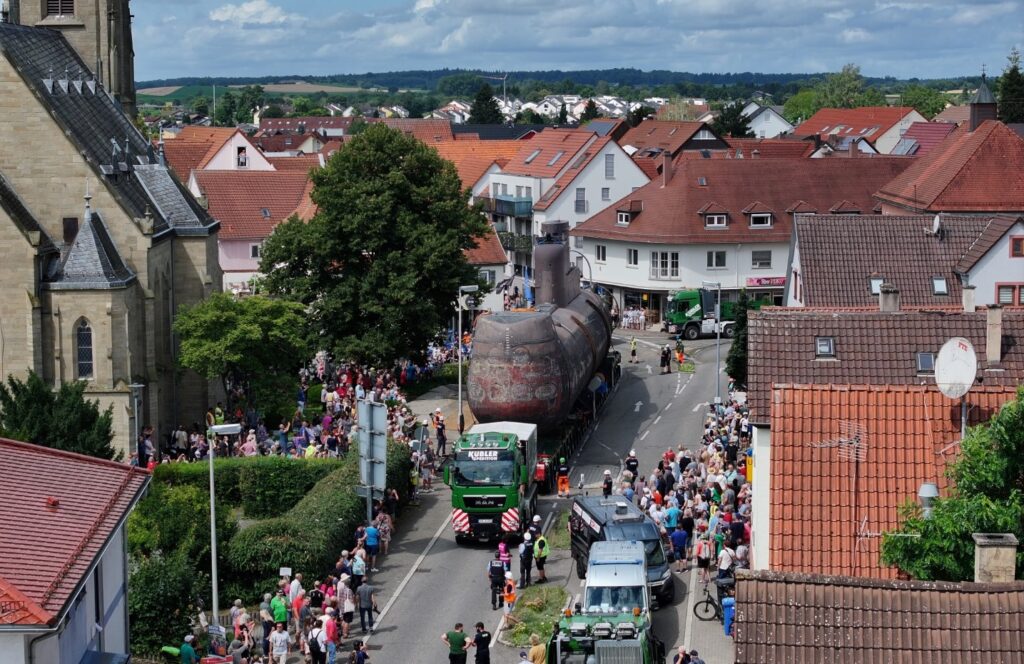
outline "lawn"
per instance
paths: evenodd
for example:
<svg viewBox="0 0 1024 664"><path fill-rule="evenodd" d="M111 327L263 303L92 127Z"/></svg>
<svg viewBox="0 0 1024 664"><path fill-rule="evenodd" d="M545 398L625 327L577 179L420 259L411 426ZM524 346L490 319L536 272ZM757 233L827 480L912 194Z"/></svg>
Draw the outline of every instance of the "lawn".
<svg viewBox="0 0 1024 664"><path fill-rule="evenodd" d="M569 511L566 510L561 512L554 523L546 534L546 538L551 548L555 549L570 550L570 538L568 529Z"/></svg>
<svg viewBox="0 0 1024 664"><path fill-rule="evenodd" d="M564 588L554 585L546 584L544 585L533 585L519 592L519 597L510 618L510 622L513 626L504 633L504 638L517 647L528 646L531 634L537 634L545 644L552 633L554 624L559 620L568 598L568 594Z"/></svg>

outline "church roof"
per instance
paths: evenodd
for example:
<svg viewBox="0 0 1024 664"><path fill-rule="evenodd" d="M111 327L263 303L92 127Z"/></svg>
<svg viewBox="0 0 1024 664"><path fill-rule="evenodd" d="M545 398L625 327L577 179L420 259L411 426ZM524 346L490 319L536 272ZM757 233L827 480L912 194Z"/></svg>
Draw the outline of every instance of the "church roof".
<svg viewBox="0 0 1024 664"><path fill-rule="evenodd" d="M108 290L125 287L135 279L135 274L123 262L100 216L87 208L82 224L66 253L60 272L51 282L46 283L45 287L51 290L92 289Z"/></svg>
<svg viewBox="0 0 1024 664"><path fill-rule="evenodd" d="M993 94L987 84L985 74L982 75L982 80L975 94L970 101L969 104L996 104L997 102Z"/></svg>
<svg viewBox="0 0 1024 664"><path fill-rule="evenodd" d="M84 158L99 175L127 213L141 219L150 210L154 218L154 232L179 231L178 218L166 218L161 210L189 205L195 219L184 216L186 230L209 232L216 224L197 205L189 201L187 192L179 185L148 190L136 175L139 164L155 165L156 158L151 145L134 126L114 99L94 78L89 68L60 33L54 30L0 23L0 51L10 62L49 111L63 131L77 146Z"/></svg>
<svg viewBox="0 0 1024 664"><path fill-rule="evenodd" d="M4 176L0 172L0 206L13 221L20 231L31 241L32 234L38 234L38 245L40 253L55 252L57 251L50 238Z"/></svg>

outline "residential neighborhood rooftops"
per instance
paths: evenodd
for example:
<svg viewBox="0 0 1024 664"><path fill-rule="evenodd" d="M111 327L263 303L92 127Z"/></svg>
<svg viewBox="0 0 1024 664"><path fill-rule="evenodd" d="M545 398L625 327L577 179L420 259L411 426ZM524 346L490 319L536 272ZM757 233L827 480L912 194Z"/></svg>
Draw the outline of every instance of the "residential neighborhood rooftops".
<svg viewBox="0 0 1024 664"><path fill-rule="evenodd" d="M242 134L237 128L209 127L194 126L190 125L182 128L177 137L164 142L163 148L168 165L182 182L187 182L192 170L204 168L235 134Z"/></svg>
<svg viewBox="0 0 1024 664"><path fill-rule="evenodd" d="M576 155L597 137L591 132L566 129L548 129L529 141L522 143L520 149L502 170L505 174L547 178L557 177Z"/></svg>
<svg viewBox="0 0 1024 664"><path fill-rule="evenodd" d="M260 133L266 133L270 134L278 132L297 133L313 132L319 130L347 130L355 118L338 115L334 116L311 116L280 118L261 118L259 127Z"/></svg>
<svg viewBox="0 0 1024 664"><path fill-rule="evenodd" d="M608 144L614 141L608 136L603 136L586 146L583 152L573 159L569 166L558 179L533 206L535 210L546 210L563 192L568 191L571 185L585 168Z"/></svg>
<svg viewBox="0 0 1024 664"><path fill-rule="evenodd" d="M923 156L940 144L957 127L951 123L937 122L913 122L903 135L892 154L903 154L917 156Z"/></svg>
<svg viewBox="0 0 1024 664"><path fill-rule="evenodd" d="M1024 212L1024 140L1002 123L994 120L985 120L973 132L967 124L960 126L938 145L878 191L877 196L882 201L911 210L933 212Z"/></svg>
<svg viewBox="0 0 1024 664"><path fill-rule="evenodd" d="M942 490L945 486L944 469L957 453L955 442L960 438L960 404L927 385L799 385L777 384L772 391L769 568L778 571L894 579L898 571L880 561L880 534L898 528L900 505L915 499L922 482L934 482ZM968 395L970 425L986 421L1017 394L1014 386L976 386ZM875 338L873 343L884 346L885 338Z"/></svg>
<svg viewBox="0 0 1024 664"><path fill-rule="evenodd" d="M496 140L528 140L545 129L548 125L540 124L475 124L463 123L461 124L452 124L451 128L455 139L460 140L468 136L487 141Z"/></svg>
<svg viewBox="0 0 1024 664"><path fill-rule="evenodd" d="M970 106L966 104L962 105L950 106L946 108L932 118L932 123L944 123L961 124L967 122L970 117Z"/></svg>
<svg viewBox="0 0 1024 664"><path fill-rule="evenodd" d="M739 572L736 578L735 664L762 664L768 662L899 662L903 664L927 664L944 661L968 661L978 664L1005 664L1022 660L1024 625L1024 583L960 583L861 579L843 576L810 575L772 571Z"/></svg>
<svg viewBox="0 0 1024 664"><path fill-rule="evenodd" d="M221 222L220 238L224 240L247 239L264 240L278 224L298 211L305 211L305 219L310 217L313 206L303 202L310 194L307 173L295 170L279 171L227 171L199 170L194 173L201 195L206 198L210 215Z"/></svg>
<svg viewBox="0 0 1024 664"><path fill-rule="evenodd" d="M366 122L377 122L385 124L406 134L414 137L428 144L454 140L452 126L449 120L412 118L365 118Z"/></svg>
<svg viewBox="0 0 1024 664"><path fill-rule="evenodd" d="M526 144L532 143L532 141L524 142L516 140L472 140L468 139L430 144L441 156L454 164L464 187L472 189L495 163L500 166L508 163L522 148Z"/></svg>
<svg viewBox="0 0 1024 664"><path fill-rule="evenodd" d="M465 253L467 260L470 264L475 266L494 265L503 265L507 262L508 258L495 231L492 226L482 238L478 238L476 242L476 246L466 251Z"/></svg>
<svg viewBox="0 0 1024 664"><path fill-rule="evenodd" d="M876 309L784 308L769 307L750 314L748 320L748 401L751 422L765 423L775 416L772 406L772 387L776 384L922 385L935 392L934 363L921 365L920 353L932 354L932 361L946 340L962 336L972 343L979 358L979 383L985 386L1014 387L1024 381L1024 308L1005 308L1001 310L1001 332L997 348L992 349L999 357L998 364L990 367L986 361L988 350L987 341L988 309L965 313L961 308L902 309L896 312L882 312Z"/></svg>
<svg viewBox="0 0 1024 664"><path fill-rule="evenodd" d="M759 159L714 159L677 161L667 185L663 184L664 176L655 179L626 198L589 218L572 231L572 235L647 243L734 242L750 243L788 242L792 232L792 207L801 204L823 212L844 201L851 201L866 212L874 209L873 192L908 166L910 159L881 157L861 160ZM642 201L641 210L635 213L627 226L620 223L617 213L629 201ZM718 210L709 214L726 214L726 227L708 227L706 217L710 203ZM753 214L772 214L767 224L752 228Z"/></svg>
<svg viewBox="0 0 1024 664"><path fill-rule="evenodd" d="M896 216L855 214L823 215L798 215L795 224L795 240L799 256L802 302L811 307L849 307L878 305L877 288L873 293L871 279L880 279L899 288L902 304L910 306L947 306L960 304L961 281L957 273L965 273L1004 234L1016 223L1016 218L940 215L938 233L932 233L937 215ZM944 278L946 289L935 290L934 278Z"/></svg>
<svg viewBox="0 0 1024 664"><path fill-rule="evenodd" d="M830 108L822 108L792 131L793 135L800 137L819 135L823 138L830 136L843 137L863 137L873 140L886 132L912 114L917 117L915 110L911 107L882 107L863 107L846 109Z"/></svg>
<svg viewBox="0 0 1024 664"><path fill-rule="evenodd" d="M149 473L124 464L0 438L0 472L4 485L4 499L0 504L0 625L52 626L67 607L113 534L142 494L150 479Z"/></svg>
<svg viewBox="0 0 1024 664"><path fill-rule="evenodd" d="M731 148L734 158L740 154L747 158L753 157L766 158L807 158L814 152L815 146L813 141L784 138L765 139L751 138L736 138L730 137L725 139ZM699 153L685 153L689 155L699 155Z"/></svg>
<svg viewBox="0 0 1024 664"><path fill-rule="evenodd" d="M703 130L711 133L710 128L704 122L645 119L641 123L627 131L618 142L626 150L634 149L638 153L653 152L668 152L675 157L687 142Z"/></svg>

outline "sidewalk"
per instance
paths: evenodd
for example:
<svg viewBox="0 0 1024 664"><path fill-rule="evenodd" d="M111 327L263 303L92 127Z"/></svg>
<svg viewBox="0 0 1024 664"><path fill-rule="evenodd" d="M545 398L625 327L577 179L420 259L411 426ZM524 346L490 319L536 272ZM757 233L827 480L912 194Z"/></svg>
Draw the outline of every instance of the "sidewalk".
<svg viewBox="0 0 1024 664"><path fill-rule="evenodd" d="M697 618L693 612L693 605L704 599L703 585L698 581L698 569L695 565L689 572L688 586L690 590L685 607L686 614L681 618L687 627L684 641L687 652L697 650L701 659L708 664L732 664L735 660L735 649L732 637L725 635L723 625L716 620L704 621ZM672 653L668 653L670 662ZM713 584L709 586L714 591Z"/></svg>

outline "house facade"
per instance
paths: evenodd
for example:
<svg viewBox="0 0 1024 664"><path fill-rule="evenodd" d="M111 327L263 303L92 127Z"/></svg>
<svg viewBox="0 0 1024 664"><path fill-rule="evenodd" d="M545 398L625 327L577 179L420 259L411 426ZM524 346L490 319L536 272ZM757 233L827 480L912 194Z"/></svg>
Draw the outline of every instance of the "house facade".
<svg viewBox="0 0 1024 664"><path fill-rule="evenodd" d="M870 140L880 154L890 154L908 129L915 122L925 122L926 118L911 107L892 107L884 106L846 109L825 108L820 110L808 119L793 129L792 133L798 137L820 136L822 140L837 140L851 138L861 138Z"/></svg>
<svg viewBox="0 0 1024 664"><path fill-rule="evenodd" d="M746 105L742 111L742 115L747 118L750 130L754 137L764 139L771 139L790 132L795 127L782 116L782 106L763 105L752 101Z"/></svg>

